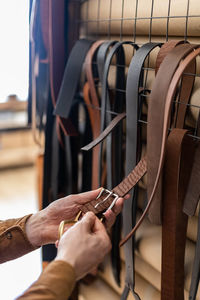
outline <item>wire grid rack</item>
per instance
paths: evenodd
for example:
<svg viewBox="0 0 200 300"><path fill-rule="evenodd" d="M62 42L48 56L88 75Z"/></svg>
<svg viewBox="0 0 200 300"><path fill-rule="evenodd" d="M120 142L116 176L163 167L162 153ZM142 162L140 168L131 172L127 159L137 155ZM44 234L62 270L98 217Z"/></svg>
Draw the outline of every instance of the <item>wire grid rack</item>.
<svg viewBox="0 0 200 300"><path fill-rule="evenodd" d="M175 38L187 42L200 44L200 5L198 5L198 0L166 0L162 1L156 0L70 0L70 5L74 15L70 17L73 23L72 28L78 28L77 33L73 35L72 46L79 37L98 40L103 38L105 40L110 40L114 39L119 41L130 40L140 46L149 42L165 42ZM191 131L191 136L200 141L199 131L200 125L200 100L194 103L184 104L181 99L175 98L174 105L188 105L186 119L191 117L191 109L195 118L187 126ZM144 82L142 87L144 91L149 90L148 82L149 74L155 71L150 62L150 57L147 57L144 67ZM197 72L194 74L186 74L191 76L195 76L195 81L196 89L199 89L199 97L200 95L200 59L197 57ZM145 126L148 123L146 119L141 118L138 122ZM150 93L144 93L140 95L146 99L148 103ZM118 92L126 93L126 90L118 90ZM106 112L116 115L112 110ZM127 14L127 7L130 8ZM110 89L116 89L110 86ZM144 30L141 25L143 23Z"/></svg>

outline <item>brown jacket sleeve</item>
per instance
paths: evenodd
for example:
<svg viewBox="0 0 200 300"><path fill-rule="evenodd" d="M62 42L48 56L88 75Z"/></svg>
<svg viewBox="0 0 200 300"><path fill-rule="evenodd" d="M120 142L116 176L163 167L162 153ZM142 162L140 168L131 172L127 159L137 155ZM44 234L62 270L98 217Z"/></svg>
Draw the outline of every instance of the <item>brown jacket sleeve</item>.
<svg viewBox="0 0 200 300"><path fill-rule="evenodd" d="M2 263L19 257L32 251L36 249L33 245L29 242L25 232L25 224L28 219L31 215L32 214L16 219L11 219L4 221L0 221L0 263Z"/></svg>
<svg viewBox="0 0 200 300"><path fill-rule="evenodd" d="M42 273L37 281L21 296L16 299L25 299L46 300L44 299L53 300L66 300L70 295L74 287L75 283L75 274L74 270L72 266L63 261L54 261L48 265ZM15 219L11 219L4 221L0 221L0 263L2 263L14 259L23 255L36 249L29 241L26 235L25 228L26 222L31 215L28 215L21 218Z"/></svg>
<svg viewBox="0 0 200 300"><path fill-rule="evenodd" d="M75 273L73 267L65 262L57 260L50 263L44 270L37 281L21 296L16 300L66 300L70 296L75 285Z"/></svg>

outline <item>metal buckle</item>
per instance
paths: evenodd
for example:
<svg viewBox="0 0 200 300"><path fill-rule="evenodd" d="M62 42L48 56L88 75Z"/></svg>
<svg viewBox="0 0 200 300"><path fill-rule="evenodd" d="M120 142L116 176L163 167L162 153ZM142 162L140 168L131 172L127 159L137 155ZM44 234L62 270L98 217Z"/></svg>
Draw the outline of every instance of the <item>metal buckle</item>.
<svg viewBox="0 0 200 300"><path fill-rule="evenodd" d="M61 221L59 227L58 231L59 233L59 239L60 239L64 232L64 228L66 224L69 224L74 225L77 221L78 223L78 221L80 217L82 212L80 210L79 212L76 216L74 220L68 220L70 221L65 220Z"/></svg>
<svg viewBox="0 0 200 300"><path fill-rule="evenodd" d="M95 208L96 208L101 204L108 200L110 196L114 197L114 198L111 204L108 208L107 210L110 209L112 209L119 197L119 196L111 191L107 190L109 189L102 188L102 189L99 194L96 198L97 199L99 199L104 192L106 192L108 194L102 201L97 203L94 207Z"/></svg>

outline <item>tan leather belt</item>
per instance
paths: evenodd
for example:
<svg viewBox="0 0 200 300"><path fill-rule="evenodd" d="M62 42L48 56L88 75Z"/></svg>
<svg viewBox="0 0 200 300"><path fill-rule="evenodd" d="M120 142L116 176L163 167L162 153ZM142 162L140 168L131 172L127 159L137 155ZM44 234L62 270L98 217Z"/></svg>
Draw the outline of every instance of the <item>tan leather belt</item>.
<svg viewBox="0 0 200 300"><path fill-rule="evenodd" d="M171 95L171 99L166 99L168 92L170 89L170 83L177 68L182 59L196 47L188 44L177 45L173 50L172 49L163 61L157 73L152 89L149 102L148 111L147 141L147 164L148 168L147 177L147 186L148 200L151 201L152 194L154 194L153 201L148 215L151 222L157 224L161 224L161 207L162 189L161 170L163 165L164 159L165 144L168 132L168 128L170 124L170 116L172 101L175 94ZM193 84L190 87L190 81L184 83L190 91ZM155 181L156 183L156 191L155 188ZM157 178L159 173L159 179Z"/></svg>

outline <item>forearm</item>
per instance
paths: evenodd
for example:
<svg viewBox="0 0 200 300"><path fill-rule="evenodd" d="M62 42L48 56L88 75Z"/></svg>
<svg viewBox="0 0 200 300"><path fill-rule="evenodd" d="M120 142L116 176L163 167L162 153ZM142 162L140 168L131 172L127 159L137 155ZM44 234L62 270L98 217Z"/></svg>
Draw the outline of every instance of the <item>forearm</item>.
<svg viewBox="0 0 200 300"><path fill-rule="evenodd" d="M26 291L16 300L33 300L31 299L38 300L67 300L70 295L75 285L75 273L73 267L66 262L57 260L50 263L44 270L37 281Z"/></svg>
<svg viewBox="0 0 200 300"><path fill-rule="evenodd" d="M26 223L32 215L28 215L21 218L16 219L12 219L4 221L0 221L0 263L2 263L19 257L23 255L36 249L37 247L33 246L26 234Z"/></svg>

